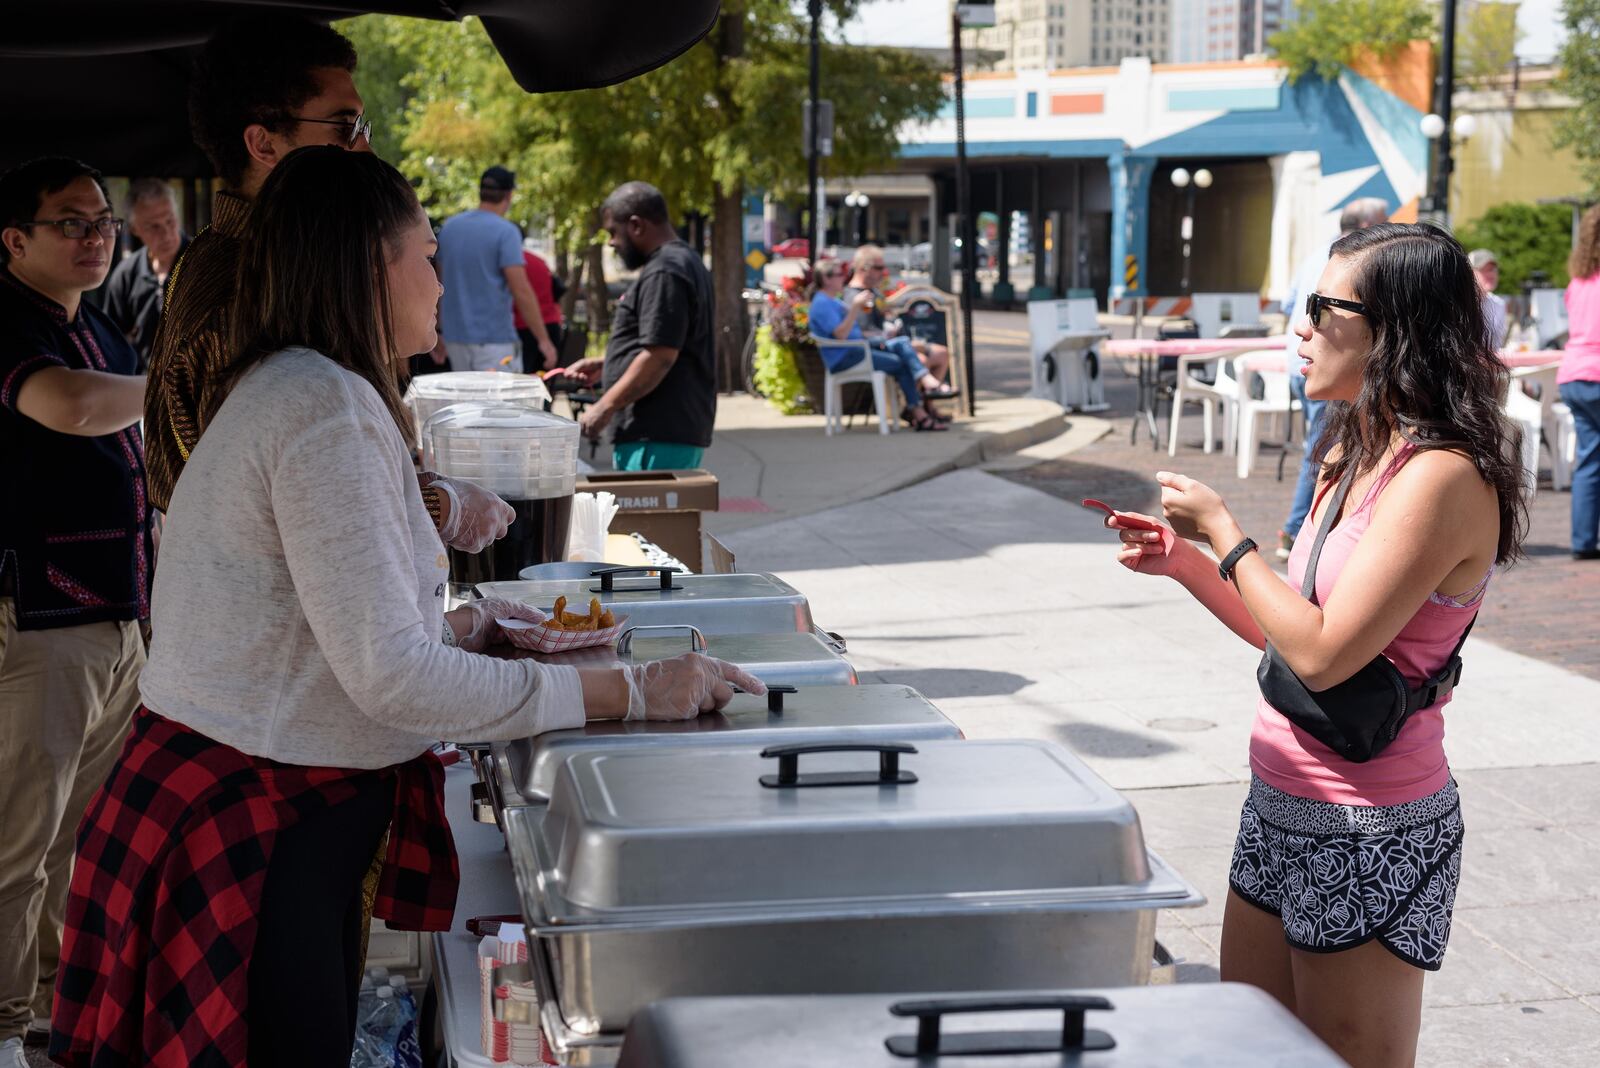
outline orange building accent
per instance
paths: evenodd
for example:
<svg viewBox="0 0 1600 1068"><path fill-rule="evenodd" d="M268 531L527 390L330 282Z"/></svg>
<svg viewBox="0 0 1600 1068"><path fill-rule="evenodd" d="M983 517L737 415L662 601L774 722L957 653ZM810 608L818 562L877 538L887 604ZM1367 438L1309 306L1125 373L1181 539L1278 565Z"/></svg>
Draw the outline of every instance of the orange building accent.
<svg viewBox="0 0 1600 1068"><path fill-rule="evenodd" d="M1417 110L1426 114L1432 110L1435 57L1431 41L1415 40L1398 49L1386 59L1367 53L1351 64L1351 69Z"/></svg>
<svg viewBox="0 0 1600 1068"><path fill-rule="evenodd" d="M1104 112L1104 93L1084 93L1082 94L1052 94L1050 98L1050 114L1057 115L1100 114Z"/></svg>

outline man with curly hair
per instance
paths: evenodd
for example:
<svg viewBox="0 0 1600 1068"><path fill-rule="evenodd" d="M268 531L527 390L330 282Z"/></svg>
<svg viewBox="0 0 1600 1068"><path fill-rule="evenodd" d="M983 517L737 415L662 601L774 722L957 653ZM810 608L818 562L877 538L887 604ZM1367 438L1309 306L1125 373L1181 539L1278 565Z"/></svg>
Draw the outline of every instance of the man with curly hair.
<svg viewBox="0 0 1600 1068"><path fill-rule="evenodd" d="M151 503L165 513L180 474L205 428L215 391L230 357L229 336L237 270L251 203L274 166L295 149L311 145L332 145L369 152L371 129L353 78L357 57L352 43L331 28L296 16L264 14L238 18L213 37L197 59L190 86L190 118L195 140L212 161L224 187L215 197L211 224L192 240L170 277L165 309L151 348L146 406L147 461ZM506 532L515 513L495 495L465 480L448 480L423 474L423 499L447 546L477 552Z"/></svg>

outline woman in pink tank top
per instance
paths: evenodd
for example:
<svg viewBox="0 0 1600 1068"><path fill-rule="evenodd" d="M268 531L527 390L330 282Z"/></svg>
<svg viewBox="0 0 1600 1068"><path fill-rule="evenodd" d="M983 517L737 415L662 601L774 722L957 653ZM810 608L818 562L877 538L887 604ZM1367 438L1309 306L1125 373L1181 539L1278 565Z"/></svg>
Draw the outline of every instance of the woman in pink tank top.
<svg viewBox="0 0 1600 1068"><path fill-rule="evenodd" d="M1353 1065L1406 1066L1414 1063L1424 972L1439 968L1448 938L1464 834L1456 788L1445 759L1443 709L1456 676L1457 655L1495 569L1515 558L1527 526L1516 432L1499 417L1506 373L1490 343L1469 259L1454 238L1431 226L1383 224L1339 238L1296 330L1308 398L1332 402L1320 449L1323 471L1315 504L1290 557L1287 583L1263 560L1215 490L1182 475L1160 472L1163 510L1171 529L1141 530L1126 512L1107 519L1122 534L1118 560L1135 571L1174 577L1240 638L1264 650L1261 698L1250 740L1252 777L1233 857L1222 939L1222 978L1255 984L1277 997Z"/></svg>

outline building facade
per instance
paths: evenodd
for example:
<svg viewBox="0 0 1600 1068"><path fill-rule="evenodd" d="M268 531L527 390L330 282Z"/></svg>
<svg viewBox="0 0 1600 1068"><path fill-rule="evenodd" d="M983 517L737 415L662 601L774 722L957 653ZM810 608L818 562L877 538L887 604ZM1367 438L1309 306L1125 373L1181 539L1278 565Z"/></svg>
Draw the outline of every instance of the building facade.
<svg viewBox="0 0 1600 1068"><path fill-rule="evenodd" d="M1292 16L1292 0L1169 0L1172 6L1169 51L1173 63L1227 62L1265 53L1271 37L1284 27Z"/></svg>
<svg viewBox="0 0 1600 1068"><path fill-rule="evenodd" d="M1298 262L1336 233L1339 211L1355 197L1381 196L1399 221L1413 220L1426 182L1427 146L1418 125L1427 103L1430 54L1425 45L1396 58L1391 69L1289 83L1282 66L1271 60L1166 67L1129 57L1116 68L976 74L967 82L967 154L971 162L972 209L1005 218L1021 211L1029 221L1037 297L1086 289L1120 309L1131 300L1182 292L1182 217L1193 214L1193 278L1204 278L1209 289L1281 294ZM948 285L950 263L939 252L948 244L954 200L954 126L949 108L939 119L902 130L900 168L933 178L932 237L934 284ZM1172 183L1175 168L1211 170L1215 181L1204 190ZM1001 283L1006 283L1007 248L997 249Z"/></svg>
<svg viewBox="0 0 1600 1068"><path fill-rule="evenodd" d="M1155 62L1167 62L1171 45L1170 0L997 0L995 26L966 31L963 44L994 57L991 69L998 71L1050 70L1089 66L1116 66L1125 57L1146 57Z"/></svg>

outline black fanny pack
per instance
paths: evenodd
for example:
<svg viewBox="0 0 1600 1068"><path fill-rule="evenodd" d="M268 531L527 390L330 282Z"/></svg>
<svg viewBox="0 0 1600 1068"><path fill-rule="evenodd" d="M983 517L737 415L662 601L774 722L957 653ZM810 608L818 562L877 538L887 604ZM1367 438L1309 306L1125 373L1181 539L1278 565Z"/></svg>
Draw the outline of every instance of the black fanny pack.
<svg viewBox="0 0 1600 1068"><path fill-rule="evenodd" d="M1311 691L1269 642L1258 668L1258 684L1263 697L1294 724L1349 761L1359 763L1368 761L1393 741L1412 714L1448 696L1459 681L1462 668L1461 649L1476 620L1476 612L1445 665L1413 690L1393 663L1381 653L1347 680L1321 691ZM1318 531L1306 567L1301 594L1316 605L1315 579L1318 561L1325 541L1342 510L1357 465L1351 464L1330 502Z"/></svg>

